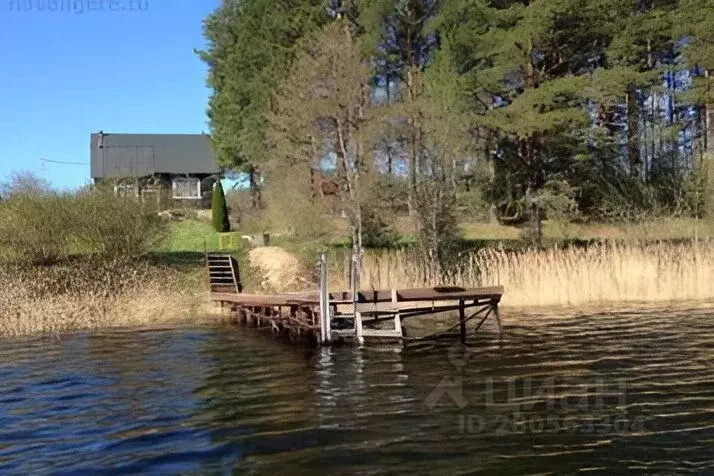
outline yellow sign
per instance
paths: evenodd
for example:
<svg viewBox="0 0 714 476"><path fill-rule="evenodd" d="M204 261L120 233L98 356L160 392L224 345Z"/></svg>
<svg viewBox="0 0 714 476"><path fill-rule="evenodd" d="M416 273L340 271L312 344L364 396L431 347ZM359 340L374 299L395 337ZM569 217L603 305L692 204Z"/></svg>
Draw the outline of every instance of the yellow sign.
<svg viewBox="0 0 714 476"><path fill-rule="evenodd" d="M236 232L228 232L226 233L219 233L218 240L218 246L219 250L232 250L239 249L241 244L240 241L240 235Z"/></svg>

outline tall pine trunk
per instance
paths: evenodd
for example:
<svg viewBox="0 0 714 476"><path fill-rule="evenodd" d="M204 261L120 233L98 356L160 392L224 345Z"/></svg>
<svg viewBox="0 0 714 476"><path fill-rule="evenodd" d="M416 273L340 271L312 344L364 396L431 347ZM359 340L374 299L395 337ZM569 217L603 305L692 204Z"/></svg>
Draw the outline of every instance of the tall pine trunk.
<svg viewBox="0 0 714 476"><path fill-rule="evenodd" d="M409 139L410 143L409 158L409 171L408 202L409 212L412 217L415 217L416 204L415 202L417 190L417 177L419 173L421 148L421 123L419 116L418 107L416 103L419 95L418 89L419 73L418 69L412 66L407 73L407 84L409 107Z"/></svg>
<svg viewBox="0 0 714 476"><path fill-rule="evenodd" d="M253 209L257 209L260 207L261 199L261 193L259 185L258 172L256 167L251 164L249 168L249 186L251 198L251 205Z"/></svg>
<svg viewBox="0 0 714 476"><path fill-rule="evenodd" d="M703 106L704 112L704 126L705 130L704 134L705 144L704 151L700 166L704 189L704 208L703 213L709 221L714 220L714 104L708 104ZM708 79L711 74L711 70L706 70L705 75Z"/></svg>
<svg viewBox="0 0 714 476"><path fill-rule="evenodd" d="M528 172L526 195L526 200L529 209L531 226L534 233L535 244L540 245L542 241L542 217L538 194L540 186L539 181L539 169L540 165L538 159L537 140L534 134L525 139L525 156ZM538 72L534 63L534 49L533 38L528 38L528 60L526 64L525 79L525 84L527 88L534 89L538 88L539 84Z"/></svg>
<svg viewBox="0 0 714 476"><path fill-rule="evenodd" d="M640 151L639 111L639 108L636 85L630 84L627 89L627 144L629 171L632 177L641 177L642 165Z"/></svg>

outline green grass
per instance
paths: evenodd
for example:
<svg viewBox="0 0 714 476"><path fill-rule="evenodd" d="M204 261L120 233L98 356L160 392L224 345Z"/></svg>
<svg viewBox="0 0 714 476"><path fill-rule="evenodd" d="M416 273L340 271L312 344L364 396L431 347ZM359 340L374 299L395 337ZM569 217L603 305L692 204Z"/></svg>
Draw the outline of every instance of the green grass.
<svg viewBox="0 0 714 476"><path fill-rule="evenodd" d="M152 263L170 267L190 274L204 269L204 251L212 252L219 251L218 233L214 229L209 221L197 219L186 219L172 222L169 227L169 233L148 257ZM248 255L248 248L241 245L238 249L222 252L228 252L235 257L239 265L241 280L245 291L249 292L258 290L261 279L259 271L251 267Z"/></svg>
<svg viewBox="0 0 714 476"><path fill-rule="evenodd" d="M204 272L204 249L210 252L218 251L218 235L208 221L194 218L171 222L167 236L148 257L153 263L184 271L190 276L198 272ZM694 221L681 220L670 222L666 221L621 227L601 224L571 225L564 231L551 222L544 225L545 240L587 240L593 236L600 240L644 239L671 238L691 233ZM336 234L310 237L271 233L269 245L280 247L297 256L306 263L316 263L320 252L328 251L331 271L341 272L350 252L345 235ZM528 244L521 239L520 228L489 224L465 223L461 225L464 235L464 246L469 249L488 247L502 247L507 250L521 249ZM248 252L251 248L243 244L240 248L229 252L238 260L242 284L246 292L261 292L261 271L251 266ZM403 234L401 244L408 244L413 236Z"/></svg>
<svg viewBox="0 0 714 476"><path fill-rule="evenodd" d="M210 223L196 220L181 220L170 224L168 236L159 244L156 251L165 252L191 252L218 251L218 234L213 228Z"/></svg>
<svg viewBox="0 0 714 476"><path fill-rule="evenodd" d="M544 239L553 241L577 239L582 240L664 240L692 238L697 235L701 237L713 236L714 228L711 222L699 221L692 219L662 219L660 220L644 221L639 223L617 224L590 223L584 224L571 223L543 222L543 233ZM497 224L477 223L462 223L461 228L466 240L520 240L522 228Z"/></svg>
<svg viewBox="0 0 714 476"><path fill-rule="evenodd" d="M674 239L694 236L694 227L698 225L700 237L711 236L711 226L692 220L662 220L657 222L620 226L601 224L570 224L564 227L554 223L544 222L544 239L546 243L577 240L643 240ZM208 220L194 219L185 219L169 223L169 234L151 253L153 259L169 266L189 269L191 267L202 266L204 251L213 252L218 251L218 235ZM347 238L338 234L318 237L306 237L275 233L270 236L270 245L280 247L298 256L307 262L314 262L322 251L327 251L335 259L342 259L349 251ZM461 227L466 248L502 246L508 249L519 249L527 244L521 238L522 229L497 224L463 223ZM230 252L246 265L248 248L242 245L239 249ZM403 233L399 245L415 244L415 237L408 233Z"/></svg>
<svg viewBox="0 0 714 476"><path fill-rule="evenodd" d="M156 264L178 269L191 273L204 266L204 252L218 251L218 234L212 227L210 222L192 219L185 219L170 223L167 235L154 249L149 256L150 261Z"/></svg>

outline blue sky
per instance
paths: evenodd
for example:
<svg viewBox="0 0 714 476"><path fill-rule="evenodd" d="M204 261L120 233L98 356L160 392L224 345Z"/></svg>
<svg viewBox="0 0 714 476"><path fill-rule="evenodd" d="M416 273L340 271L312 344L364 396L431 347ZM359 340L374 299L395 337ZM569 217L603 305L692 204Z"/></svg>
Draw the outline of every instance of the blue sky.
<svg viewBox="0 0 714 476"><path fill-rule="evenodd" d="M91 132L197 133L209 131L205 110L210 91L205 85L206 67L193 52L194 48L203 48L202 20L219 4L219 0L0 0L0 132L0 183L14 171L34 171L57 187L77 187L89 181L89 144ZM56 161L83 163L87 165L42 164L41 158Z"/></svg>

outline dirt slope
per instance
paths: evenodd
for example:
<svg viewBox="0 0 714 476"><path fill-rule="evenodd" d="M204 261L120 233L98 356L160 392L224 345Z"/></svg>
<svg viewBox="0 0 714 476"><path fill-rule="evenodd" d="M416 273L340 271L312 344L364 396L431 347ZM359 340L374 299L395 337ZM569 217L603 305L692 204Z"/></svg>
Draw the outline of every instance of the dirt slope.
<svg viewBox="0 0 714 476"><path fill-rule="evenodd" d="M251 266L259 269L263 276L262 286L266 292L275 292L279 293L296 291L315 290L315 285L312 279L311 267L306 263L302 262L297 256L279 247L270 246L254 248L249 253Z"/></svg>

